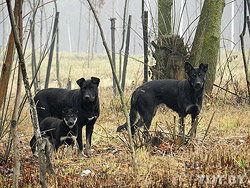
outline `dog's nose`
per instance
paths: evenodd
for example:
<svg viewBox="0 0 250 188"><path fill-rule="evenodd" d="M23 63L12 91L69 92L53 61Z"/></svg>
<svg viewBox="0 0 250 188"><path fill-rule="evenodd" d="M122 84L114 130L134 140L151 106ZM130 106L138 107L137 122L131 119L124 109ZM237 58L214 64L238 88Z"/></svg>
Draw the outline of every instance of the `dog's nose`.
<svg viewBox="0 0 250 188"><path fill-rule="evenodd" d="M90 96L89 95L85 95L85 99L88 100L90 99Z"/></svg>
<svg viewBox="0 0 250 188"><path fill-rule="evenodd" d="M198 83L195 83L194 87L196 88L194 89L199 89L203 86L202 85L200 82L196 82Z"/></svg>
<svg viewBox="0 0 250 188"><path fill-rule="evenodd" d="M74 121L72 121L74 120L70 121L67 123L71 126L74 125Z"/></svg>

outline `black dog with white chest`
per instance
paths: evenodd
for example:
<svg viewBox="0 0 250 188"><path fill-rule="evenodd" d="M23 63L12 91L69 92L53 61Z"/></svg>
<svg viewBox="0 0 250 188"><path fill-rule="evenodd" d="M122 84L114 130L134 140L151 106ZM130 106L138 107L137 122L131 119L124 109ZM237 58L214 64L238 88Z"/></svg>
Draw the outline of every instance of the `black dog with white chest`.
<svg viewBox="0 0 250 188"><path fill-rule="evenodd" d="M50 88L39 91L34 98L36 104L38 115L38 119L40 124L45 117L54 117L62 119L62 109L69 107L75 107L78 111L78 122L77 120L78 132L77 140L79 147L79 151L81 154L83 149L82 136L82 127L86 124L86 153L90 154L91 139L95 122L99 116L99 105L98 88L100 79L95 77L91 77L88 81L83 78L76 81L80 89L71 90L58 88Z"/></svg>
<svg viewBox="0 0 250 188"><path fill-rule="evenodd" d="M193 67L190 63L186 62L185 65L185 71L188 77L187 79L183 80L168 79L162 80L156 80L145 83L139 87L133 92L131 100L130 119L132 136L135 132L135 128L141 126L145 123L147 129L149 129L151 124L152 119L157 111L157 105L164 104L171 109L178 113L179 117L180 117L181 131L184 132L184 119L187 114L191 114L193 124L195 119L200 112L202 105L202 100L204 91L205 79L205 74L208 68L208 64L200 64L199 67ZM117 128L117 132L121 132L122 130L128 128L126 123Z"/></svg>
<svg viewBox="0 0 250 188"><path fill-rule="evenodd" d="M40 124L40 129L42 136L43 137L47 137L48 139L54 147L57 152L58 148L63 144L68 144L73 146L74 142L74 141L73 137L77 137L78 135L78 127L76 124L78 116L78 110L75 108L66 108L62 110L62 120L57 118L52 117L48 117L43 120ZM36 148L36 138L34 134L30 142L30 146L33 154L35 154Z"/></svg>

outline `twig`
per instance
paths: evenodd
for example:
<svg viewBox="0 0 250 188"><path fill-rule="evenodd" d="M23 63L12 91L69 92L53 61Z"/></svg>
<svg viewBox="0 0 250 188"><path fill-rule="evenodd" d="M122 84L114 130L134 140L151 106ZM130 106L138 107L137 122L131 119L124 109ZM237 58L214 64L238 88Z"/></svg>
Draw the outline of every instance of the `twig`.
<svg viewBox="0 0 250 188"><path fill-rule="evenodd" d="M115 80L120 97L124 114L126 117L127 127L129 138L129 146L132 157L133 162L134 170L137 171L137 165L135 155L135 151L132 136L130 122L129 115L126 106L124 98L124 94L119 84L119 82L115 72L115 68L114 68L111 56L110 51L107 45L102 28L102 27L97 16L96 12L93 7L90 1L91 0L87 0L88 3L91 9L96 21L99 28L100 32L104 47L106 51L110 64L113 76Z"/></svg>
<svg viewBox="0 0 250 188"><path fill-rule="evenodd" d="M229 93L238 97L239 97L237 94L230 91L229 90L222 87L216 84L212 84L216 87L218 87L218 88L223 90Z"/></svg>
<svg viewBox="0 0 250 188"><path fill-rule="evenodd" d="M54 0L47 2L33 9L25 15L24 14L23 19L28 15L34 11L42 7L47 4L57 1L58 0Z"/></svg>
<svg viewBox="0 0 250 188"><path fill-rule="evenodd" d="M214 111L210 120L209 124L207 128L204 136L202 140L203 143L205 138L206 137L211 124L214 116L215 115L215 111Z"/></svg>

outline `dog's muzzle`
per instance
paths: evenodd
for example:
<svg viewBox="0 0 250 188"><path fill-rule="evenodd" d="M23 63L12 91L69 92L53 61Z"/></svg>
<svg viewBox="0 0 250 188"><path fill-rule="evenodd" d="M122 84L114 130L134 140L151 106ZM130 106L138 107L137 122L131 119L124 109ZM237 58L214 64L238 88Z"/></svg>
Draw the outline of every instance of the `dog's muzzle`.
<svg viewBox="0 0 250 188"><path fill-rule="evenodd" d="M95 97L91 97L90 95L85 95L84 97L84 101L89 102L94 102L95 101Z"/></svg>
<svg viewBox="0 0 250 188"><path fill-rule="evenodd" d="M193 86L195 90L199 90L202 89L203 85L201 82L196 82L198 83L194 83Z"/></svg>
<svg viewBox="0 0 250 188"><path fill-rule="evenodd" d="M64 120L67 126L71 129L74 127L77 121L77 118L73 120L69 121L67 121L64 117Z"/></svg>

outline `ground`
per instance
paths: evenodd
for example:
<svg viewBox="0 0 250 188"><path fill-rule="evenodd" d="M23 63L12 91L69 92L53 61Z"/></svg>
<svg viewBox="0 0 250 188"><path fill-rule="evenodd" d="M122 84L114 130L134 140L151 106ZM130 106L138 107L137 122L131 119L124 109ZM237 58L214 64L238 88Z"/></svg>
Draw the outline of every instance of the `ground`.
<svg viewBox="0 0 250 188"><path fill-rule="evenodd" d="M55 175L48 175L48 187L55 187L241 187L248 187L250 183L250 158L249 149L250 137L249 133L250 121L250 106L245 98L246 92L243 70L238 57L233 62L232 67L236 67L234 71L234 80L239 80L236 91L242 95L242 99L216 88L211 96L206 96L203 102L203 108L199 118L197 137L181 148L174 142L173 131L178 129L178 115L165 107L159 108L150 128L151 137L158 136L162 141L161 145L153 146L151 142L146 143L137 138L137 146L141 146L136 149L136 170L129 151L126 133L116 133L116 128L126 121L122 111L119 97L113 97L112 88L111 72L105 56L97 56L87 68L86 59L67 55L61 54L61 70L62 80L65 86L70 66L72 66L71 75L72 87L77 88L75 81L81 77L98 76L101 80L99 92L101 113L95 125L93 136L92 157L85 156L81 157L77 155L77 148L62 147L58 153L52 155L52 163ZM28 105L26 104L22 112L18 129L20 135L21 145L20 149L21 155L21 164L20 187L39 187L39 173L38 160L32 156L29 145L29 141L33 134ZM130 60L128 70L128 76L125 94L127 107L130 105L130 97L133 90L141 84L143 65L135 60ZM0 187L12 187L13 162L11 153L7 163L0 164ZM7 143L7 135L5 139L0 140L0 155L4 154ZM55 72L52 72L50 87L56 87ZM186 132L190 127L190 117L186 117ZM217 84L221 75L218 70ZM233 87L229 85L231 92ZM239 71L243 72L237 76ZM142 58L138 56L136 60ZM42 84L44 79L40 79Z"/></svg>

